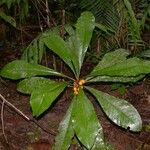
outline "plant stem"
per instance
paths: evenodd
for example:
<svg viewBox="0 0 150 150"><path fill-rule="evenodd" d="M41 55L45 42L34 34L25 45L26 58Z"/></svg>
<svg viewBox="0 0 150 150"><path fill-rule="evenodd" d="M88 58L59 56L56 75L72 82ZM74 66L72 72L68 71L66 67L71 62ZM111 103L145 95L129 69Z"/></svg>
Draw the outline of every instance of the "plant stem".
<svg viewBox="0 0 150 150"><path fill-rule="evenodd" d="M5 132L4 121L4 107L5 101L2 102L1 113L1 118L2 128L2 132L4 136L4 138L6 141L7 144L8 142Z"/></svg>
<svg viewBox="0 0 150 150"><path fill-rule="evenodd" d="M1 116L2 123L2 127L3 133L7 143L8 143L7 140L4 130L4 126L3 115L4 108L3 110L5 102L9 107L13 108L16 112L28 121L32 122L42 129L44 131L54 136L57 134L52 130L51 131L47 131L47 129L46 129L40 125L39 126L38 122L36 122L33 118L31 119L24 114L23 112L18 109L12 104L9 102L0 94L0 99L3 101L2 104L1 114L2 118Z"/></svg>
<svg viewBox="0 0 150 150"><path fill-rule="evenodd" d="M47 25L50 29L50 23L49 10L48 1L46 0L45 2L46 6L46 10L47 16L46 14L47 20Z"/></svg>
<svg viewBox="0 0 150 150"><path fill-rule="evenodd" d="M76 80L68 76L64 75L63 76L65 78L70 79L70 80L74 81Z"/></svg>
<svg viewBox="0 0 150 150"><path fill-rule="evenodd" d="M64 38L64 33L65 19L65 10L64 9L60 12L62 12L62 21L61 25L62 23L61 28L61 37ZM63 62L61 60L61 65L60 72L62 72L63 68Z"/></svg>
<svg viewBox="0 0 150 150"><path fill-rule="evenodd" d="M0 99L2 99L4 103L5 103L9 106L13 108L16 112L22 116L27 120L30 121L30 118L28 117L22 112L9 102L0 94Z"/></svg>

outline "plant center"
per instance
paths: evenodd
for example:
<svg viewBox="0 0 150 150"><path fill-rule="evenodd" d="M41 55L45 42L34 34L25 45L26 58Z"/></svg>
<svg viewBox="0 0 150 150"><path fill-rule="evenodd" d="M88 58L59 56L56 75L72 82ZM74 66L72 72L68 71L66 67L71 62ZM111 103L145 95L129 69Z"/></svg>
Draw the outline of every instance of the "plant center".
<svg viewBox="0 0 150 150"><path fill-rule="evenodd" d="M77 95L79 91L80 88L83 88L84 83L85 85L85 80L83 79L79 79L81 80L75 80L73 84L73 90L75 95Z"/></svg>

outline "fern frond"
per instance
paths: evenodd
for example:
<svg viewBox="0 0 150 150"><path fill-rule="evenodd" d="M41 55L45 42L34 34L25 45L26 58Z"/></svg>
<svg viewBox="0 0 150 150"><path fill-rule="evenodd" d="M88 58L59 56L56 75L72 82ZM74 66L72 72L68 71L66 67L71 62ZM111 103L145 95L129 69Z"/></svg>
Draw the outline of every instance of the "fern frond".
<svg viewBox="0 0 150 150"><path fill-rule="evenodd" d="M113 1L111 0L81 0L80 5L83 10L87 10L91 11L94 15L96 19L96 21L114 30L117 30L118 29L119 19L119 15L117 10L113 4Z"/></svg>

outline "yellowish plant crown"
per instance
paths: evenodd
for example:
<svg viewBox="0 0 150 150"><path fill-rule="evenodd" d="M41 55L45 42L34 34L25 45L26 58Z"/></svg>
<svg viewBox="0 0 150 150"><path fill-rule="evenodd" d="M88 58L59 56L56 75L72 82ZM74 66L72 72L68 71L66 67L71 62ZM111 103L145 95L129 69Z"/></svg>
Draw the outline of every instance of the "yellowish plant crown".
<svg viewBox="0 0 150 150"><path fill-rule="evenodd" d="M84 83L85 85L85 80L83 79L78 80L74 81L73 88L74 94L77 95L79 91L80 88L83 88Z"/></svg>

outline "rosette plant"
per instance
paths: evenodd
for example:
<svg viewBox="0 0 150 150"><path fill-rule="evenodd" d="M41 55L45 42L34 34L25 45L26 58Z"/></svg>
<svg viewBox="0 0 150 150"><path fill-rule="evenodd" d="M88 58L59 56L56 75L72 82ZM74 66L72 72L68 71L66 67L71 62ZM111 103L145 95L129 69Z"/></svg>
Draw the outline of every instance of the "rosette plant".
<svg viewBox="0 0 150 150"><path fill-rule="evenodd" d="M135 108L131 104L124 100L115 97L90 87L92 82L113 82L135 82L143 78L146 74L150 73L150 61L140 59L135 57L133 58L126 58L129 54L127 50L120 49L106 54L102 60L98 64L89 75L82 77L80 75L81 68L95 27L95 19L92 13L88 12L83 12L75 25L76 29L70 28L69 33L69 37L64 41L58 34L51 34L45 37L44 40L45 45L52 51L61 58L74 74L74 78L73 78L41 65L28 63L22 60L16 60L9 63L1 69L1 76L7 78L15 80L24 79L18 83L17 89L19 92L31 95L30 102L34 118L40 116L43 112L47 110L60 94L68 87L72 87L72 91L73 95L71 103L63 119L60 124L59 130L54 147L54 150L65 150L69 149L73 137L76 136L81 146L85 149L96 150L108 148L104 141L103 130L100 121L97 117L96 113L92 104L86 95L86 91L90 93L100 105L104 112L112 122L121 127L136 132L140 131L142 127L142 122L139 114ZM53 80L55 75L58 78L64 78L64 80Z"/></svg>

